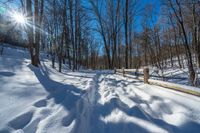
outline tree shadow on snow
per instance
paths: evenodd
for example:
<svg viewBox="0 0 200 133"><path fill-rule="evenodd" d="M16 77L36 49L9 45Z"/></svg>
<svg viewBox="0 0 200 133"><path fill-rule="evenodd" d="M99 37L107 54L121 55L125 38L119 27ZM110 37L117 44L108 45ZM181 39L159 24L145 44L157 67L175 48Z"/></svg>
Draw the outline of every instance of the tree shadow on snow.
<svg viewBox="0 0 200 133"><path fill-rule="evenodd" d="M10 77L15 75L15 73L11 72L0 72L0 76L3 76Z"/></svg>
<svg viewBox="0 0 200 133"><path fill-rule="evenodd" d="M95 107L95 109L93 113L92 122L96 123L96 124L92 126L91 132L95 132L99 133L103 132L110 133L116 132L114 133L135 133L133 132L140 133L145 133L152 132L148 130L147 126L152 126L150 125L145 125L145 121L146 122L152 123L155 127L159 127L162 128L162 129L170 132L173 131L179 132L179 129L176 127L165 122L165 121L158 119L156 119L152 117L146 113L144 113L144 111L137 106L130 108L125 104L117 98L113 98L107 103L103 105L99 104ZM123 120L118 122L112 121L114 122L105 122L100 119L101 118L99 117L104 118L110 115L113 110L114 110L117 109L121 111L127 115L129 117L138 120L138 122L142 121L144 123L142 124L138 124L136 120L136 122L128 121L123 121ZM114 116L117 117L118 117L118 115Z"/></svg>
<svg viewBox="0 0 200 133"><path fill-rule="evenodd" d="M155 117L146 113L140 105L141 104L143 104L148 105L147 101L140 99L140 97L137 97L130 99L133 100L137 105L130 108L130 107L123 102L118 98L113 98L108 102L103 105L99 103L94 107L94 111L90 114L94 115L92 117L91 124L91 133L93 132L100 133L114 133L112 132L119 133L135 133L133 132L140 133L145 133L152 132L148 126L152 126L161 128L167 132L180 133L188 133L186 132L198 133L200 130L200 124L196 122L192 121L188 121L184 124L178 127L174 125L172 125L161 119L158 118L160 117ZM115 118L111 118L114 119L114 120L110 121L105 121L100 118L105 118L111 115L112 112L117 109L121 111L122 112L131 119L133 119L136 121L132 121L130 120L126 121L122 120L123 118L118 121L116 121L115 122ZM165 100L159 97L153 96L152 96L150 100L150 103L154 101L163 101ZM159 108L166 113L170 114L170 108L166 108L161 105ZM119 114L116 114L112 117L118 117Z"/></svg>
<svg viewBox="0 0 200 133"><path fill-rule="evenodd" d="M64 84L57 82L51 79L48 75L48 71L44 70L41 66L41 68L37 68L31 65L29 65L29 67L34 73L41 84L49 94L47 98L48 99L53 98L56 104L60 104L66 108L68 110L72 109L75 105L77 101L77 100L81 98L81 95L85 93L85 91L78 88L72 85Z"/></svg>

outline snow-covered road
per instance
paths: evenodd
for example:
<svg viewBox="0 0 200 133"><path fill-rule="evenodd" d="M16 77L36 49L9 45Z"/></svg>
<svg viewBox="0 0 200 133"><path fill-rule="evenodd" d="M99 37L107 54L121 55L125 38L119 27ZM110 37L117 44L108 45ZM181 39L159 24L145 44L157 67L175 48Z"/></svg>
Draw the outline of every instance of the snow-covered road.
<svg viewBox="0 0 200 133"><path fill-rule="evenodd" d="M47 60L43 61L40 68L36 68L30 65L28 59L19 59L7 57L0 57L0 133L18 132L33 133L90 133L129 133L155 132L160 133L169 132L180 133L184 132L197 133L200 131L200 98L179 92L174 91L151 85L144 84L140 80L128 78L113 74L108 71L87 71L75 72L65 71L62 73L57 72L57 70L51 68L51 63Z"/></svg>

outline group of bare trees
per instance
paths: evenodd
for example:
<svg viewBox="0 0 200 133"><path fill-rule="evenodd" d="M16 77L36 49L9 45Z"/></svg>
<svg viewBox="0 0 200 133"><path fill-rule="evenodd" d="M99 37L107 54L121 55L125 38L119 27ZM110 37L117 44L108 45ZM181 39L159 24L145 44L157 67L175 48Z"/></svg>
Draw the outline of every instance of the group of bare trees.
<svg viewBox="0 0 200 133"><path fill-rule="evenodd" d="M109 1L101 0L90 0L91 9L93 14L93 18L97 24L96 29L95 29L99 34L102 38L105 50L105 54L106 58L104 56L105 60L106 68L113 69L111 68L118 67L122 67L124 63L126 68L132 67L132 59L133 51L132 46L133 46L134 26L134 21L140 9L139 6L139 1L137 0L107 0ZM123 53L124 51L125 49L125 53ZM125 58L125 62L123 61Z"/></svg>
<svg viewBox="0 0 200 133"><path fill-rule="evenodd" d="M47 36L48 42L47 40L46 46L50 51L51 55L53 56L57 55L59 64L59 71L61 71L62 65L64 63L67 61L70 69L75 70L79 69L80 66L91 66L89 65L93 63L90 61L90 57L95 55L93 54L95 50L96 49L90 49L91 45L95 45L90 26L91 25L90 16L87 11L88 11L84 5L84 1L80 0L62 0L60 1L54 0L52 1L48 1L45 3L49 6L48 7L45 12L46 14L44 29L48 32Z"/></svg>
<svg viewBox="0 0 200 133"><path fill-rule="evenodd" d="M83 4L84 1L80 0L58 0L60 1L54 0L50 1L40 0L42 1L34 0L35 1L29 0L24 0L26 1L21 0L22 5L25 9L29 23L34 24L27 28L28 39L29 41L29 46L33 65L38 66L39 62L39 53L40 49L48 51L51 56L52 60L52 67L55 67L55 61L57 58L59 66L58 66L60 73L62 69L62 64L68 63L70 69L74 70L79 69L80 65L87 66L90 64L89 59L90 54L93 50L90 53L90 46L93 41L90 30L91 30L90 25L90 21L89 16Z"/></svg>

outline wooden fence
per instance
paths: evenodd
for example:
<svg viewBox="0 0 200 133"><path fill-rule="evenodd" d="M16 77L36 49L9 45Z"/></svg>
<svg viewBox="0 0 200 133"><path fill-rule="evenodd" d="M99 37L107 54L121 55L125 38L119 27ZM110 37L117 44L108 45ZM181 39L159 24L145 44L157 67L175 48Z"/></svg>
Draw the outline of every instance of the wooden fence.
<svg viewBox="0 0 200 133"><path fill-rule="evenodd" d="M125 68L119 69L115 69L114 72L116 74L122 74L125 78L125 76L128 77L135 78L131 76L134 75L140 80L143 80L145 84L148 84L155 85L170 89L182 92L193 95L200 97L200 91L196 91L196 90L200 90L200 88L189 86L177 84L164 81L151 79L149 78L151 77L149 73L149 68L147 67L142 68L144 69L123 69ZM129 74L130 73L132 74ZM191 89L188 89L189 88Z"/></svg>

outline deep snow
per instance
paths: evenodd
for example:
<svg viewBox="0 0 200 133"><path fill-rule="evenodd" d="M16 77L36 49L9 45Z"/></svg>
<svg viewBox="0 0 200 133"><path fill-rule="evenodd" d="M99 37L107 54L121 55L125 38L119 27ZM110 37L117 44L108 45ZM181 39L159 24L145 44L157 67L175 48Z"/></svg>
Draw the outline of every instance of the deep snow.
<svg viewBox="0 0 200 133"><path fill-rule="evenodd" d="M68 132L73 133L111 133L156 132L160 133L169 132L187 132L198 133L200 130L200 98L179 92L174 91L151 85L144 84L140 81L136 79L126 78L119 75L115 75L108 71L88 71L72 72L68 70L62 73L58 73L57 69L52 69L50 61L44 58L41 63L40 68L36 68L29 64L28 53L18 50L6 49L4 55L0 57L0 133L16 132L35 133L64 133Z"/></svg>

